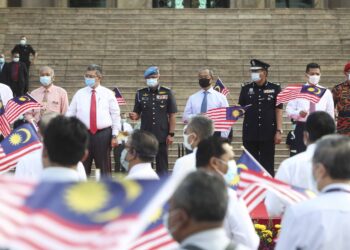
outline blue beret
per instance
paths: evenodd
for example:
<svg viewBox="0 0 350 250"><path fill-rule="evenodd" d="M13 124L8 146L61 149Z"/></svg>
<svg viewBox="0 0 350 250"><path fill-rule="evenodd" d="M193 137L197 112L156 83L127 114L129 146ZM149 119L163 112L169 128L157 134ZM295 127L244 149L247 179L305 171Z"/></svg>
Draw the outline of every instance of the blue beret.
<svg viewBox="0 0 350 250"><path fill-rule="evenodd" d="M159 74L159 68L156 66L153 66L149 67L149 68L145 70L144 74L144 78L145 78L151 75L158 74Z"/></svg>

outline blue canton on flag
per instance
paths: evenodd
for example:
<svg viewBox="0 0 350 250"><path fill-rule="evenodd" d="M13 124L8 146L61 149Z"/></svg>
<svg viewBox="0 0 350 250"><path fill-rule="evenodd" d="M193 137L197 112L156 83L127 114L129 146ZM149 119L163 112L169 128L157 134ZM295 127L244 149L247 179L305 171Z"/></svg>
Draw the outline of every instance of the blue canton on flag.
<svg viewBox="0 0 350 250"><path fill-rule="evenodd" d="M28 124L24 124L14 130L13 130L11 134L3 140L0 144L0 173L5 172L9 170L16 165L19 159L23 156L35 150L40 149L42 145L37 134L33 129L32 125Z"/></svg>

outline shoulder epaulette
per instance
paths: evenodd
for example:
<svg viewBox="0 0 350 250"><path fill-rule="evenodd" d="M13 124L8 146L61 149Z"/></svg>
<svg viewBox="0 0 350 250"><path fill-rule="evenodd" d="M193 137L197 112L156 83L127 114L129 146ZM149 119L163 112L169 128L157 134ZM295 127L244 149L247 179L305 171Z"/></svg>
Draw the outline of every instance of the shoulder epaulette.
<svg viewBox="0 0 350 250"><path fill-rule="evenodd" d="M246 82L245 82L241 84L241 87L243 87L253 82L248 82L250 81Z"/></svg>

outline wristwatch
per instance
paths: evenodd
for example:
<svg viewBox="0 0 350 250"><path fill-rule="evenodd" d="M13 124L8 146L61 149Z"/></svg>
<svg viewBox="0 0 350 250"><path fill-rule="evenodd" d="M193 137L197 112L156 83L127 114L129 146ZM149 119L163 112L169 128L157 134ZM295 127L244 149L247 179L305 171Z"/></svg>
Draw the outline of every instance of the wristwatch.
<svg viewBox="0 0 350 250"><path fill-rule="evenodd" d="M281 129L277 129L276 132L280 132L278 133L283 134L283 130Z"/></svg>
<svg viewBox="0 0 350 250"><path fill-rule="evenodd" d="M174 132L170 133L169 131L168 135L171 135L169 136L174 137L175 133Z"/></svg>

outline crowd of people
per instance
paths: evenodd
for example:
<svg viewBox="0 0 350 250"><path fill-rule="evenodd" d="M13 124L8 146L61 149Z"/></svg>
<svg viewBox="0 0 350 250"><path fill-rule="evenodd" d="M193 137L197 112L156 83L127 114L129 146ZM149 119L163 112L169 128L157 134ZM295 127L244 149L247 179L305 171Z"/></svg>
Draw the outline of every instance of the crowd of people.
<svg viewBox="0 0 350 250"><path fill-rule="evenodd" d="M21 119L25 122L37 123L43 148L20 158L15 170L15 176L19 178L32 178L50 181L84 181L90 176L93 162L104 177L112 174L111 154L112 148L115 159L114 172L126 172L126 178L133 180L139 179L158 180L160 176L169 173L168 146L174 142L177 108L176 99L172 90L160 85L160 69L156 65L148 68L144 71L145 87L136 91L133 111L121 114L117 100L111 90L103 86L103 69L100 65L92 64L86 68L84 76L84 87L78 90L69 104L67 92L61 87L56 85L54 69L48 66L41 67L39 81L42 86L30 92L31 96L43 105L41 109L28 112ZM270 217L282 217L282 228L276 249L350 249L346 234L349 227L350 209L350 140L347 136L350 132L350 62L344 66L345 81L326 91L317 104L301 98L290 101L286 107L287 116L296 124L292 134L295 142L295 155L283 161L277 171L275 178L289 184L314 191L319 195L312 200L291 206L269 191L264 202ZM170 178L178 178L182 180L170 201L169 210L164 219L164 224L173 238L181 244L181 249L228 249L259 249L259 240L246 206L229 185L237 172L235 156L230 139L232 128L224 132L216 131L213 121L204 115L210 109L229 106L226 96L213 89L214 75L210 68L201 68L198 72L199 91L189 96L182 117L184 123L183 142L187 154L176 161ZM281 85L268 81L269 64L253 58L250 62L251 80L242 86L238 101L241 106L251 106L245 111L243 125L243 146L274 177L275 145L281 143L283 131L282 122L283 104L276 105L277 96L281 91ZM0 89L1 100L4 105L14 96L21 96L29 91L30 54L36 59L37 54L27 42L25 37L21 37L20 43L12 50L12 63L6 63L4 55L0 55L1 80ZM305 72L305 85L320 88L321 67L316 63L308 63ZM140 128L133 128L128 122L128 118L134 121L140 120Z"/></svg>

